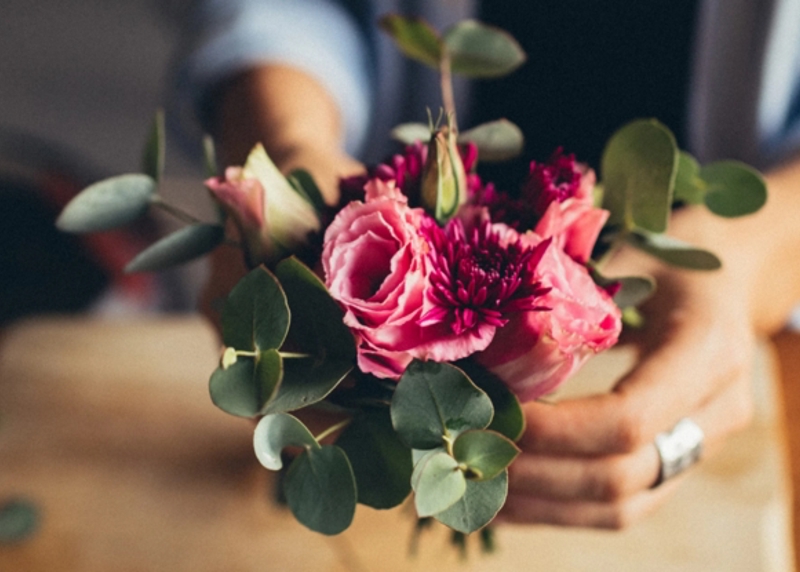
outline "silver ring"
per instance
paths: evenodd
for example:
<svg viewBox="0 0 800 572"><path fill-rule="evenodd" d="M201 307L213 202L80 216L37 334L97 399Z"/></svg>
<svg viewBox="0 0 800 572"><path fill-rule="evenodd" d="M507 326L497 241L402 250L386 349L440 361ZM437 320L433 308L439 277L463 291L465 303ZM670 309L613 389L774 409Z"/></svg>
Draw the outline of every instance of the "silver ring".
<svg viewBox="0 0 800 572"><path fill-rule="evenodd" d="M694 464L700 459L704 437L703 431L695 422L688 418L683 418L669 431L657 435L655 439L655 446L658 452L660 460L659 475L653 487L657 486L679 474Z"/></svg>

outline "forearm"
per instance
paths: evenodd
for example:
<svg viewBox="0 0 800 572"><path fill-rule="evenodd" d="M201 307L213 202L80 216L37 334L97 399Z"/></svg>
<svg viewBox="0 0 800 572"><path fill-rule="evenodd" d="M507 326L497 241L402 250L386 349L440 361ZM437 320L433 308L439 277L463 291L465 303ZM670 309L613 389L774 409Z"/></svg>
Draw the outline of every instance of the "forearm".
<svg viewBox="0 0 800 572"><path fill-rule="evenodd" d="M263 143L268 153L280 168L285 171L300 167L307 169L314 175L329 202L335 200L336 177L352 172L357 165L344 154L342 118L333 97L312 77L295 68L275 64L256 67L237 76L220 88L220 97L215 120L215 132L221 147L225 164L242 164L253 145L259 142Z"/></svg>

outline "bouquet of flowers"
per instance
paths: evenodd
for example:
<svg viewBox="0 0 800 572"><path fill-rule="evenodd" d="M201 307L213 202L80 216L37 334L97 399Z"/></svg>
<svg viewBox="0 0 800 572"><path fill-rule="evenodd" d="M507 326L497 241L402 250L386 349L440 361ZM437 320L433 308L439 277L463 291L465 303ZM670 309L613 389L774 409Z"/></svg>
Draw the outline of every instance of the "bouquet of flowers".
<svg viewBox="0 0 800 572"><path fill-rule="evenodd" d="M505 504L508 468L518 454L524 419L520 403L551 393L594 355L615 345L624 322L635 325L640 318L634 308L654 290L654 280L645 276L605 277L602 265L624 244L680 267L709 270L721 265L714 255L664 235L672 207L682 204L703 204L721 216L739 216L757 210L767 198L762 176L745 165L728 161L702 166L676 146L673 134L656 120L638 120L623 127L610 138L602 158L600 183L593 170L559 148L545 161L533 161L518 193L500 189L478 175L478 161L501 161L522 151L521 131L503 119L460 132L453 106L451 74L485 78L509 74L526 59L518 44L505 32L470 20L440 33L418 19L390 15L380 23L406 55L440 71L444 109L436 121L398 126L392 134L406 145L403 152L363 174L341 181L339 205L325 205L311 175L301 170L284 177L259 144L242 167L229 167L218 177L211 144L206 147L211 178L205 184L221 209L218 222L193 221L156 192L163 168L163 120L158 117L145 153L145 173L124 175L96 183L74 199L58 219L61 229L81 232L105 229L129 222L153 206L166 209L190 224L147 249L128 265L131 271L156 270L209 253L225 240L226 219L232 221L250 271L229 293L221 317L224 353L210 380L211 401L232 415L258 419L254 435L255 455L268 470L284 470L283 493L297 520L315 531L335 535L350 526L358 502L381 510L397 506L412 494L418 518L432 517L464 535L484 528Z"/></svg>

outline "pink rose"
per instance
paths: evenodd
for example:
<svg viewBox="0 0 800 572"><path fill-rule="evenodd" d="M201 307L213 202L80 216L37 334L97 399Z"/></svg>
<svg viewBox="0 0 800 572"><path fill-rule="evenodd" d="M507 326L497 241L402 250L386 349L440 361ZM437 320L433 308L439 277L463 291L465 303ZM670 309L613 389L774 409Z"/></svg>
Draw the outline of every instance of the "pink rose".
<svg viewBox="0 0 800 572"><path fill-rule="evenodd" d="M621 328L621 312L607 293L594 284L585 266L578 263L559 248L547 248L537 267L536 276L542 287L551 288L537 302L550 308L548 312L525 312L514 315L506 326L498 330L491 345L477 357L479 362L499 376L522 401L529 401L553 391L579 369L591 355L605 350L616 344ZM537 234L528 232L520 238L525 242L535 244L542 240Z"/></svg>
<svg viewBox="0 0 800 572"><path fill-rule="evenodd" d="M419 209L411 209L393 184L374 179L365 186L367 202L354 201L340 211L325 233L322 261L326 284L331 294L345 310L344 320L358 338L358 366L363 371L380 377L398 378L413 358L409 350L420 343L421 329L418 324L422 311L425 287L429 271L428 244L419 231L425 214Z"/></svg>

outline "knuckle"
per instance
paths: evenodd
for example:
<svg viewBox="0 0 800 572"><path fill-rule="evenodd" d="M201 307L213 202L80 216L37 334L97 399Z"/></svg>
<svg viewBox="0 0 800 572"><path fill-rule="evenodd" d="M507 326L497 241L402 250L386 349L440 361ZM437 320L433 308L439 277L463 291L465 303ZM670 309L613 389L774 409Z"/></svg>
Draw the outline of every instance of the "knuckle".
<svg viewBox="0 0 800 572"><path fill-rule="evenodd" d="M609 509L608 515L602 524L602 527L610 530L621 531L628 529L635 523L636 518L632 511L626 503L617 502L612 504Z"/></svg>
<svg viewBox="0 0 800 572"><path fill-rule="evenodd" d="M603 462L603 465L598 469L591 470L587 476L589 493L594 500L609 502L616 502L621 500L629 494L630 488L631 476L624 463L620 458L613 458Z"/></svg>
<svg viewBox="0 0 800 572"><path fill-rule="evenodd" d="M644 434L644 421L639 412L631 408L627 408L621 416L614 429L612 437L614 442L612 447L615 452L622 453L632 453L644 444L645 439Z"/></svg>

